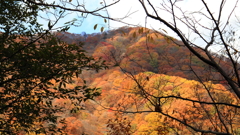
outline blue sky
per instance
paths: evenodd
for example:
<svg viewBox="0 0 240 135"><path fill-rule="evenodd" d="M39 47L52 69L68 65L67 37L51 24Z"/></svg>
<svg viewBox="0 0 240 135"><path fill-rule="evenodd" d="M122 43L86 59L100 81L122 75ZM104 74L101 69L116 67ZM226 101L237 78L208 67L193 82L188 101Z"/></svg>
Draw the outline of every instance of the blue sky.
<svg viewBox="0 0 240 135"><path fill-rule="evenodd" d="M142 6L141 5L138 0L120 0L120 2L108 8L108 12L111 18L124 18L122 21L129 24L131 24L127 26L139 26L150 28L163 32L163 29L168 32L166 34L175 38L180 39L176 34L161 23L155 20L149 18L145 21L146 16ZM178 0L177 5L181 8L184 13L189 13L190 18L194 18L198 21L197 28L199 32L203 35L206 40L210 40L211 34L211 30L204 28L205 27L212 29L213 23L205 16L198 14L191 14L194 10L198 13L200 12L207 14L206 10L201 0ZM81 34L83 31L89 34L95 33L99 33L102 26L105 27L105 30L111 29L116 29L123 26L127 25L125 24L114 21L110 21L110 28L108 28L108 25L104 23L104 19L96 16L89 15L83 22L81 26L77 27L71 27L68 32L73 33ZM178 27L181 31L189 40L198 45L202 47L206 46L206 42L202 39L196 33L190 29L185 24L180 21L177 22ZM161 9L160 10L161 4L164 0L158 1L160 0L150 0L158 11L159 15L167 21L173 23L172 14ZM232 0L230 1L226 1L226 5L223 9L223 14L221 22L223 25L226 21L233 8L235 3L238 0ZM221 0L205 0L211 11L216 18L218 18L218 12L219 14ZM79 0L77 1L84 2L86 9L91 10L101 7L101 0ZM232 15L230 22L234 28L239 29L240 15L239 17L240 8L239 10L240 3L238 3L236 10ZM63 23L71 20L77 17L75 13L68 15L60 21L56 27L64 25ZM182 13L181 15L181 11L176 8L177 12L175 10L176 16L184 18ZM105 0L108 4L117 0ZM219 51L219 48L213 47L215 48L210 48L214 51ZM96 23L99 27L95 30L93 28ZM47 27L48 22L41 21ZM125 18L124 17L129 13L134 13ZM236 15L239 19L236 23ZM106 14L106 12L101 12L101 14ZM240 35L240 31L237 31L239 36ZM154 12L150 10L151 14ZM72 0L73 2L77 0ZM50 0L48 1L54 1ZM147 24L144 23L147 22Z"/></svg>
<svg viewBox="0 0 240 135"><path fill-rule="evenodd" d="M113 18L121 18L123 17L129 13L135 13L123 20L121 20L130 24L142 26L145 26L145 13L138 0L121 0L120 2L115 5L108 8L109 15ZM91 16L93 15L87 15L89 16L85 19L80 27L71 27L68 32L74 33L78 33L78 34L84 31L88 34L100 32L100 27L104 26L106 31L108 29L107 24L104 23L104 19L99 17ZM191 0L193 1L186 0L182 0L178 2L178 4L183 10L189 11L200 10L203 6L200 0ZM158 22L148 18L146 26L149 28L153 28L157 30L161 29L165 29L168 33L171 36L175 36L175 34L165 27L165 26ZM101 0L88 0L86 1L82 0L78 0L84 2L85 5L88 10L93 10L99 7L101 7ZM209 6L213 13L214 12L218 12L219 8L218 10L220 0L215 0L213 1L207 1ZM71 14L62 19L62 21L56 26L61 26L64 22L69 21L78 16L75 15L77 14ZM110 24L110 29L115 29L122 26L126 25L121 23L111 21ZM230 10L228 11L226 10L230 9L234 6L230 5L236 0L233 0L233 2L228 2L224 11L225 13L226 11L229 15ZM160 15L164 18L166 18L171 21L171 14L163 13ZM207 25L212 25L209 22L202 19L200 24ZM160 3L158 0L152 0L152 1L156 7L159 7ZM185 30L186 25L182 24L180 22L178 26L184 30ZM107 4L108 3L114 2L114 0L106 0ZM93 28L96 23L99 27L95 30ZM184 32L188 33L187 28ZM202 30L202 32L206 32L206 34L208 34L206 31ZM105 12L101 12L101 14L105 14ZM46 21L44 25L47 25ZM200 16L195 16L196 18Z"/></svg>
<svg viewBox="0 0 240 135"><path fill-rule="evenodd" d="M99 17L95 16L89 14L83 21L81 26L77 27L71 27L69 30L69 32L74 33L80 33L84 31L85 32L88 34L100 32L100 28L103 27L107 28L107 24L105 22L104 24L104 19ZM86 8L87 9L91 11L92 10L94 10L100 7L101 7L101 3L100 5L101 0L90 0L86 1L83 1ZM93 29L95 28L93 28L95 24L98 24L98 26L96 30ZM100 14L106 15L106 13L104 12L100 12ZM74 1L75 0L71 1L74 2ZM78 0L80 1L82 0ZM72 17L74 17L73 15Z"/></svg>
<svg viewBox="0 0 240 135"><path fill-rule="evenodd" d="M74 27L76 26L71 26L69 30L68 31L68 32L73 33L79 34L83 32L86 32L87 34L96 33L100 32L100 28L103 27L105 27L107 30L107 25L108 24L104 23L104 19L102 18L90 15L87 18L83 19L83 20L80 26ZM70 17L66 17L56 24L55 28L61 26L63 26L65 22L72 20L74 17L77 18L77 16L68 16ZM44 25L44 27L47 27L48 21L44 21L40 19L40 23ZM94 25L97 24L98 24L98 26L96 30L94 30ZM81 18L80 20L82 20ZM78 20L77 22L79 22Z"/></svg>
<svg viewBox="0 0 240 135"><path fill-rule="evenodd" d="M78 27L70 27L69 32L74 33L80 34L80 33L84 31L85 32L88 34L100 32L100 28L101 26L106 27L106 24L104 23L104 19L99 17L94 17L96 16L89 15L88 17L84 19L82 25ZM97 24L98 24L98 26L96 30L94 30L94 25Z"/></svg>
<svg viewBox="0 0 240 135"><path fill-rule="evenodd" d="M79 16L81 16L81 13L74 13L74 12L67 15L63 18L56 24L54 28L56 28L64 25L64 23L72 20L75 18L79 19L79 21L77 21L78 24L81 23L81 25L77 27L71 26L68 32L80 34L81 33L84 31L85 32L88 34L100 32L100 28L103 27L104 27L107 29L106 25L108 24L104 23L104 19L99 17L95 16L89 14L86 18L83 19L78 17ZM86 2L82 0L78 0L81 2L79 3L84 2L85 7L90 11L95 9L101 6L100 4L100 0L90 0ZM40 15L46 18L48 18L52 20L55 20L55 17L48 13L48 15L46 10L45 12L41 12ZM45 26L43 27L47 27L48 21L44 20L40 18L39 17L39 22ZM98 26L96 30L93 28L95 24L98 24ZM105 15L107 13L103 12L100 12L100 13ZM51 2L54 0L50 0L47 2ZM74 1L75 0L71 1L74 2Z"/></svg>

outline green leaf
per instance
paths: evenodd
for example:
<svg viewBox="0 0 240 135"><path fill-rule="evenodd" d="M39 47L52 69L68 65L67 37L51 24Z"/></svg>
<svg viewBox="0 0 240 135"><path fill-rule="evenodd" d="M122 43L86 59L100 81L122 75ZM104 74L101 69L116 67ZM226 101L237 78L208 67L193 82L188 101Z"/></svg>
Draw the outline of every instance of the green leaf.
<svg viewBox="0 0 240 135"><path fill-rule="evenodd" d="M94 30L96 30L98 24L95 24L94 26Z"/></svg>

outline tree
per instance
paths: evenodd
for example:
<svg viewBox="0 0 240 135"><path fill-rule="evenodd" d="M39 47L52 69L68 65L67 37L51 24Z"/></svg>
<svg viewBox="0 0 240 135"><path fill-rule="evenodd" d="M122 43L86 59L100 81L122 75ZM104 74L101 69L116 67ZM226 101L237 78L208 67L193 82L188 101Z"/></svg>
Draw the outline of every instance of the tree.
<svg viewBox="0 0 240 135"><path fill-rule="evenodd" d="M57 38L51 31L53 30L66 31L70 26L74 25L74 21L69 22L57 29L54 26L66 15L64 10L58 8L53 6L49 6L45 1L19 0L20 1L10 0L0 2L0 14L1 18L0 23L0 93L0 134L38 133L51 134L64 131L65 130L60 130L66 127L64 124L64 117L61 117L62 113L66 113L68 111L75 112L81 109L81 103L89 99L92 99L100 94L100 91L96 88L90 88L84 84L71 88L66 85L73 83L73 78L77 77L84 70L94 70L98 71L106 67L104 63L100 61L97 61L91 57L86 55L81 43L77 44L67 44ZM40 23L38 22L39 12L45 12L48 10L53 10L55 20L47 20L48 28L44 29ZM55 104L55 99L71 99L72 109L68 110L57 104ZM86 10L82 13L88 13Z"/></svg>
<svg viewBox="0 0 240 135"><path fill-rule="evenodd" d="M180 117L175 117L165 110L154 110L169 118L180 123L189 128L191 132L199 132L203 134L211 133L214 134L224 134L228 135L233 134L239 134L239 132L232 129L233 123L229 122L226 114L231 115L231 112L226 113L224 110L229 107L233 109L239 110L240 87L239 66L238 26L233 23L232 18L239 22L239 18L234 18L233 15L238 5L238 1L234 1L232 8L226 10L226 5L233 2L225 0L217 1L214 6L219 8L213 11L206 1L200 0L199 3L203 6L201 10L192 11L181 8L181 1L177 0L164 0L157 4L152 0L138 0L145 12L147 17L158 21L165 26L171 31L178 36L182 43L177 42L177 40L166 35L166 30L162 30L162 32L154 31L164 36L168 41L172 42L181 47L186 47L191 53L189 60L188 68L196 77L200 83L191 89L198 91L194 97L184 97L181 95L174 95L174 94L165 96L161 95L154 95L146 89L146 85L141 83L130 71L126 73L136 84L143 98L145 98L151 103L153 107L159 102L166 98L177 100L181 100L193 103L192 107L198 110L191 110L187 109L184 113L178 113ZM207 129L203 125L199 127L200 123L192 123L188 120L196 118L193 116L196 111L206 116L202 117L209 119L212 126ZM204 63L208 70L208 75L204 77L200 77L200 75L194 68L193 62L196 62L196 58ZM221 81L228 82L226 83L224 92L219 93L217 88L213 87L213 83ZM226 99L229 101L220 101L220 94L225 100L230 94L235 96L231 96L233 101L230 99ZM200 43L192 40L196 38L201 41ZM203 21L207 21L210 25L204 25ZM170 17L162 16L168 13ZM192 117L190 119L185 117L187 115ZM141 34L143 30L139 30L139 34ZM219 75L218 80L214 76ZM186 29L191 32L187 34ZM201 93L205 89L205 94ZM217 51L213 52L214 47ZM149 53L149 57L151 57L151 53ZM238 115L236 119L240 119ZM227 16L224 16L226 12Z"/></svg>
<svg viewBox="0 0 240 135"><path fill-rule="evenodd" d="M176 0L162 1L161 6L163 7L164 11L157 11L155 7L150 0L144 1L146 0L139 0L147 16L148 17L156 20L162 23L175 33L182 41L184 46L186 47L196 56L202 61L213 68L218 71L227 82L231 89L236 95L240 99L240 93L239 89L240 85L240 79L238 69L239 63L238 65L238 60L239 56L238 55L239 51L236 45L236 40L235 32L233 29L234 26L231 23L232 14L237 7L238 1L236 1L227 17L223 19L223 10L227 2L226 0L221 0L218 9L218 13L213 13L205 0L200 0L203 5L206 12L202 11L193 12L187 13L180 7L178 7L178 1ZM231 62L231 70L230 68L231 73L226 72L221 64L222 61L218 62L216 56L211 53L211 49L214 45L218 45L220 52L218 52ZM184 32L184 30L177 26L182 23L193 33L204 42L204 46L199 45L188 38ZM192 14L201 15L201 19L205 19L205 21L211 22L211 26L203 26L199 23L199 19L190 15ZM168 21L167 19L160 16L160 13L165 11L167 12L172 16L172 20ZM209 36L204 36L204 33L201 33L201 28L210 33ZM176 11L180 11L182 17L176 15ZM150 9L154 11L153 13L148 12ZM197 49L204 53L204 55L200 53ZM150 5L151 6L147 6L146 3Z"/></svg>
<svg viewBox="0 0 240 135"><path fill-rule="evenodd" d="M114 114L116 118L112 119L109 119L107 123L107 129L108 127L107 135L130 135L132 134L131 129L130 120L123 116L123 114L122 114L118 112L119 113L116 113Z"/></svg>
<svg viewBox="0 0 240 135"><path fill-rule="evenodd" d="M223 19L224 9L228 1L224 0L218 1L218 11L212 11L211 7L203 0L199 0L203 6L203 10L191 11L182 8L179 0L164 0L158 5L150 0L139 0L147 17L158 21L176 34L182 42L164 34L165 30L154 32L160 34L169 42L188 49L191 53L188 60L189 64L183 68L193 73L200 83L186 81L179 84L175 81L164 78L153 81L154 83L147 85L152 76L143 74L135 75L138 72L142 70L142 66L136 61L131 60L133 64L139 66L135 72L125 70L121 66L121 60L113 59L116 64L134 83L134 92L140 95L142 101L146 102L149 110L137 111L131 113L150 112L157 112L164 116L170 127L175 130L183 127L187 127L191 133L199 132L203 134L238 134L237 128L239 117L238 111L239 111L240 86L239 65L238 33L236 25L231 23L232 17L239 1L236 1L231 10L225 18ZM53 130L54 125L50 122L56 122L57 119L55 114L62 111L61 108L53 108L50 101L54 102L54 98L63 97L78 99L78 97L67 94L75 91L64 87L64 83L70 83L71 79L78 70L92 67L96 69L100 68L101 63L94 63L92 59L84 55L83 51L78 47L74 45L68 45L51 36L50 31L57 22L69 11L80 13L84 17L90 14L108 19L122 22L122 20L111 18L108 13L104 16L98 12L118 3L120 0L115 1L107 5L105 0L103 0L101 7L91 11L87 10L84 5L70 1L63 1L50 3L40 0L25 0L23 1L10 1L2 2L1 13L2 20L1 27L2 32L1 37L2 42L1 49L1 77L1 85L2 91L1 98L2 112L3 133L22 131L30 132L31 129L37 132L45 132ZM137 31L133 32L132 37L137 37L137 32L146 36L146 52L149 57L150 65L154 65L154 72L162 67L157 67L157 55L151 55L151 49L148 45L149 41L153 41L152 32L141 28ZM53 9L56 21L48 20L48 29L40 29L40 24L35 22L38 11L45 11L45 9ZM205 76L200 75L196 70L196 65L202 65L199 60L205 63L204 67L207 71ZM185 86L187 91L193 91L196 92L192 94L186 93L178 93L177 89L181 86ZM49 81L54 79L60 86L50 89L52 84ZM91 89L85 89L87 99L92 97ZM67 30L74 22L74 20L67 23L62 29ZM224 82L224 87L218 87L214 85L218 82ZM185 31L186 27L194 36L191 38ZM28 110L34 110L35 105L38 105L36 109L38 113L33 114ZM183 109L177 107L180 100L184 104ZM212 25L204 25L200 20L206 20ZM42 121L46 122L49 128L42 128ZM195 42L191 39L197 38L202 41L201 43ZM212 52L212 48L218 46L218 52ZM170 18L164 17L163 14L169 14ZM175 105L168 109L170 103ZM24 114L21 108L26 108ZM179 125L170 123L180 122ZM174 106L178 111L173 111ZM239 18L235 18L239 23ZM92 37L88 37L87 42ZM190 88L186 87L192 84ZM28 116L28 119L22 119ZM26 26L31 23L30 27ZM154 89L155 93L150 90ZM75 102L81 101L81 97L80 99ZM79 88L87 88L83 86ZM96 91L95 95L99 95ZM207 128L205 123L208 123ZM96 29L97 25L93 27ZM199 44L206 44L203 46Z"/></svg>
<svg viewBox="0 0 240 135"><path fill-rule="evenodd" d="M145 116L145 119L146 123L141 125L138 130L137 133L140 135L164 135L168 134L168 129L162 124L164 124L161 118L161 115L158 113L156 113L152 112Z"/></svg>

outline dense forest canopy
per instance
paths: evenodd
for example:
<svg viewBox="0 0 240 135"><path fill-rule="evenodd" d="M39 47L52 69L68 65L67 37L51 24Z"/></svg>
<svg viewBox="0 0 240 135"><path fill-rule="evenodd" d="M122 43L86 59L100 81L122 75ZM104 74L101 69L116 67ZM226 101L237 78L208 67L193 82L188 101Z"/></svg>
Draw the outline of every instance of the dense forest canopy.
<svg viewBox="0 0 240 135"><path fill-rule="evenodd" d="M42 134L93 134L124 135L195 134L240 135L240 121L239 105L240 91L238 35L238 30L232 19L239 21L238 15L234 16L239 1L235 1L230 13L225 11L228 0L219 0L216 4L220 10L214 11L210 5L203 0L197 1L203 5L203 10L188 11L182 7L178 0L164 0L157 6L153 0L137 0L146 16L145 25L149 22L147 18L155 20L169 29L151 29L140 26L132 25L124 21L131 13L122 18L113 18L113 13L109 13L112 7L117 6L122 0L112 1L103 0L96 9L88 9L85 3L75 0L57 1L35 0L9 0L0 2L0 48L0 134L25 134L29 135ZM96 23L91 29L100 29L99 33L88 34L84 31L80 34L75 34L68 32L69 28L79 26L89 15L100 17L107 26ZM185 28L203 41L204 45L194 42L185 32ZM111 26L110 20L129 25L113 29ZM197 18L200 14L203 19L210 21L211 25L204 25ZM64 19L74 12L78 17L71 20ZM169 30L176 34L177 39L168 34ZM216 53L211 50L215 47L220 48ZM172 18L164 17L163 13L169 14ZM39 17L44 20L44 24L38 21ZM66 22L62 26L58 23L62 21ZM44 12L48 16L42 16ZM206 30L201 33L202 28ZM211 34L206 35L205 31Z"/></svg>
<svg viewBox="0 0 240 135"><path fill-rule="evenodd" d="M101 96L96 99L96 103L91 102L87 103L85 113L90 114L84 121L89 119L89 124L97 120L108 124L108 134L115 134L123 130L123 134L169 134L173 133L186 134L190 134L194 132L183 125L179 124L176 119L184 121L189 125L199 129L209 131L208 128L213 127L220 131L222 128L221 122L218 118L214 105L216 104L223 116L225 122L232 126L231 132L238 135L238 122L239 118L238 107L238 101L232 92L228 91L228 86L226 81L224 81L219 73L204 63L191 53L186 47L177 45L174 43L182 44L179 40L170 41L167 37L146 28L145 31L150 31L148 35L152 34L153 40L146 45L146 36L143 34L134 37L134 32L138 32L141 27L123 27L118 29L109 31L106 39L104 33L100 33L92 35L88 35L84 47L86 51L94 57L104 59L109 67L109 69L96 74L92 72L84 72L82 77L86 78L88 84L101 88L102 91ZM230 60L216 53L211 54L220 61L227 72ZM62 33L58 36L68 39L68 33ZM88 125L84 122L83 126L86 131L95 134L99 133L93 133L88 130ZM98 131L101 135L106 127ZM157 67L150 62L154 59ZM97 128L96 122L92 128ZM126 123L122 127L120 123ZM161 109L155 108L160 105ZM95 114L93 119L91 114ZM212 95L213 101L209 96ZM81 115L80 111L77 116ZM151 121L147 120L152 117ZM200 77L203 81L199 81ZM151 53L148 53L148 48ZM82 39L80 37L75 39ZM124 35L121 31L124 31Z"/></svg>

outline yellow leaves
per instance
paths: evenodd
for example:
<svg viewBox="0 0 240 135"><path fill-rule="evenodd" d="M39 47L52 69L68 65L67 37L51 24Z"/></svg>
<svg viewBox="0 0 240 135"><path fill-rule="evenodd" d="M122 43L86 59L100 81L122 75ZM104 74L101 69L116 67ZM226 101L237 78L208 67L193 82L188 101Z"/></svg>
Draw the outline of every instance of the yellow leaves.
<svg viewBox="0 0 240 135"><path fill-rule="evenodd" d="M210 81L204 83L205 87L209 89L210 91L213 87L213 83Z"/></svg>
<svg viewBox="0 0 240 135"><path fill-rule="evenodd" d="M119 79L115 79L113 83L113 87L120 87L121 85L122 80L123 82L122 78L117 78Z"/></svg>
<svg viewBox="0 0 240 135"><path fill-rule="evenodd" d="M135 115L133 123L134 121L134 123L138 123L141 122L144 115L143 113L138 113L136 114Z"/></svg>
<svg viewBox="0 0 240 135"><path fill-rule="evenodd" d="M150 113L149 114L145 116L145 121L153 123L156 122L160 123L161 121L161 117L162 117L160 113L154 112Z"/></svg>
<svg viewBox="0 0 240 135"><path fill-rule="evenodd" d="M164 124L164 120L162 116L161 115L161 114L154 112L152 112L145 116L145 119L146 123L141 125L138 129L138 131L137 131L139 135L160 135L158 134L164 135L168 133L168 129L167 128Z"/></svg>

